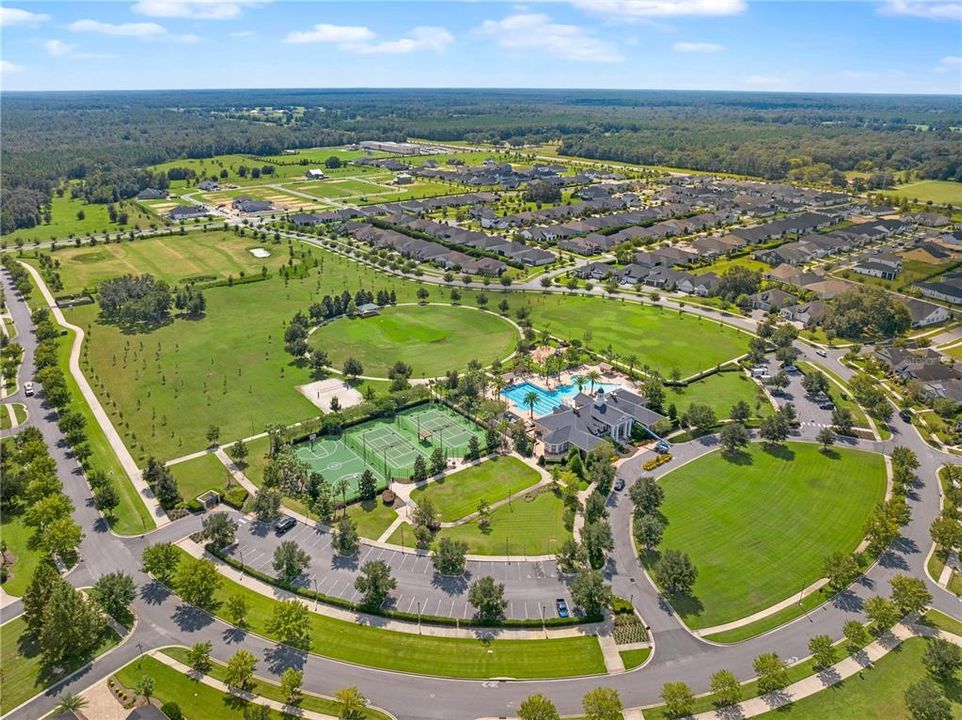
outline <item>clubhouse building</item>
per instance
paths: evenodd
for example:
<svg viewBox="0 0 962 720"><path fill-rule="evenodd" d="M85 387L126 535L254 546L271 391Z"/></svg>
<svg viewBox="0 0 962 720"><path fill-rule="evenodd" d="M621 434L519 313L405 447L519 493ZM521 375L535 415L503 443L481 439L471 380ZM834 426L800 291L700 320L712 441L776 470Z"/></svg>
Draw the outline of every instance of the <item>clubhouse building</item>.
<svg viewBox="0 0 962 720"><path fill-rule="evenodd" d="M572 446L587 453L611 438L619 446L629 443L633 428L636 423L648 431L665 416L646 408L642 397L626 389L621 388L609 391L600 388L594 395L579 393L555 408L552 412L536 419L535 424L544 445L545 458L554 459L566 455Z"/></svg>

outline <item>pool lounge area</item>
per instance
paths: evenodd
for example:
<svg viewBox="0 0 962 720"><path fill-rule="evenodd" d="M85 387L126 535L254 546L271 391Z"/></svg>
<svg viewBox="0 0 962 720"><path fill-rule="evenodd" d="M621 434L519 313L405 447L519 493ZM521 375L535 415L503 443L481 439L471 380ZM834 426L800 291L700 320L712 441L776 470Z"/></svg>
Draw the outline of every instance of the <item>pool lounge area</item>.
<svg viewBox="0 0 962 720"><path fill-rule="evenodd" d="M511 404L527 415L529 411L529 407L524 401L529 392L533 392L539 396L533 407L535 416L542 416L550 413L566 400L577 395L579 391L577 385L573 382L557 386L556 388L549 390L530 382L527 381L511 385L503 389L500 394ZM613 383L595 382L594 391L601 389L608 391L620 388L619 384ZM592 387L590 382L584 384L582 392L591 392Z"/></svg>

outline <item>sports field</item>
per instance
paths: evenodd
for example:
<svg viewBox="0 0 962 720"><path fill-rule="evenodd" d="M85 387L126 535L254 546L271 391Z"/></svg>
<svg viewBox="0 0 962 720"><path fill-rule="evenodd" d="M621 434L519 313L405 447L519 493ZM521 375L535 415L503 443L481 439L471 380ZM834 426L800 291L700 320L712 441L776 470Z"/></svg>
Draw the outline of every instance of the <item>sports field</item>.
<svg viewBox="0 0 962 720"><path fill-rule="evenodd" d="M116 244L99 244L94 247L70 248L58 251L54 256L60 263L65 294L75 293L92 288L104 281L127 273L136 274L149 273L171 284L193 279L208 280L226 279L228 275L255 274L263 267L274 269L285 264L288 258L286 246L260 243L247 237L239 237L232 232L210 231L144 239ZM263 247L272 253L270 257L258 260L249 251L252 247Z"/></svg>
<svg viewBox="0 0 962 720"><path fill-rule="evenodd" d="M605 299L556 295L526 294L524 298L536 328L546 329L552 334L567 340L578 340L594 350L601 351L610 346L619 357L633 355L638 359L634 364L637 369L648 365L667 377L675 367L686 377L732 359L747 352L748 336L728 326L693 315L662 308ZM515 296L513 305L521 300Z"/></svg>
<svg viewBox="0 0 962 720"><path fill-rule="evenodd" d="M429 305L421 306L409 305L384 309L378 316L366 318L341 318L321 327L310 336L310 345L327 351L334 367L341 367L347 358L354 357L363 364L364 375L386 377L394 362L402 361L411 366L415 377L435 377L443 375L448 369L463 369L470 360L477 360L486 366L509 355L518 339L518 332L512 325L496 314L458 306Z"/></svg>
<svg viewBox="0 0 962 720"><path fill-rule="evenodd" d="M672 603L690 627L699 629L733 621L777 604L821 577L824 558L834 551L851 552L862 540L865 521L884 495L885 473L882 455L837 447L825 454L814 444L792 442L771 452L756 442L732 461L715 451L668 474L662 481L666 498L661 509L668 523L660 549L677 549L688 553L699 572L691 598L674 598Z"/></svg>

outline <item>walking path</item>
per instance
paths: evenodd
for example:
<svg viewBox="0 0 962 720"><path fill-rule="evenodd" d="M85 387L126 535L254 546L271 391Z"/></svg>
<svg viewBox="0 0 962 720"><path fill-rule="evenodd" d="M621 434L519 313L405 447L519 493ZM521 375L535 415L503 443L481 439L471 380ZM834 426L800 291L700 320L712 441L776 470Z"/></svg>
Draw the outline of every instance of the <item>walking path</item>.
<svg viewBox="0 0 962 720"><path fill-rule="evenodd" d="M959 567L959 556L958 551L953 550L950 554L944 566L938 579L938 583L942 588L947 588L953 574Z"/></svg>
<svg viewBox="0 0 962 720"><path fill-rule="evenodd" d="M218 447L212 452L217 458L227 469L231 474L232 478L239 484L246 489L251 496L256 495L258 491L257 487L225 452L222 447Z"/></svg>
<svg viewBox="0 0 962 720"><path fill-rule="evenodd" d="M175 543L193 557L207 559L213 562L220 574L241 584L248 589L275 600L297 600L317 614L354 624L358 623L384 630L437 637L469 639L476 639L485 637L518 640L538 640L548 638L566 638L587 636L600 636L611 633L612 627L609 623L588 623L571 626L536 628L498 627L488 628L422 624L349 610L308 599L258 579L235 568L209 553L199 544L187 538Z"/></svg>
<svg viewBox="0 0 962 720"><path fill-rule="evenodd" d="M19 262L32 276L53 316L60 325L73 331L75 335L69 358L69 369L91 411L122 467L127 474L158 527L166 526L171 521L143 478L141 471L127 449L82 371L79 361L85 334L83 329L67 321L38 271L27 263Z"/></svg>

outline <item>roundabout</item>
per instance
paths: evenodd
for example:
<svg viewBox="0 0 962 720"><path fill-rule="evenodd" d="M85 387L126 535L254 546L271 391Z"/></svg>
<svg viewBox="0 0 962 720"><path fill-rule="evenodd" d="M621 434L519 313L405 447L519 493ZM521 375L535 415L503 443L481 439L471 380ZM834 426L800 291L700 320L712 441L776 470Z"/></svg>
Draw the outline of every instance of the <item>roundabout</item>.
<svg viewBox="0 0 962 720"><path fill-rule="evenodd" d="M473 359L486 366L510 356L521 333L513 322L494 313L463 306L439 304L401 304L384 308L376 316L363 318L342 317L319 327L310 335L309 346L327 352L332 366L339 369L348 358L354 358L363 364L365 377L387 377L395 362L403 362L412 368L414 378L440 377L449 370L464 367Z"/></svg>

